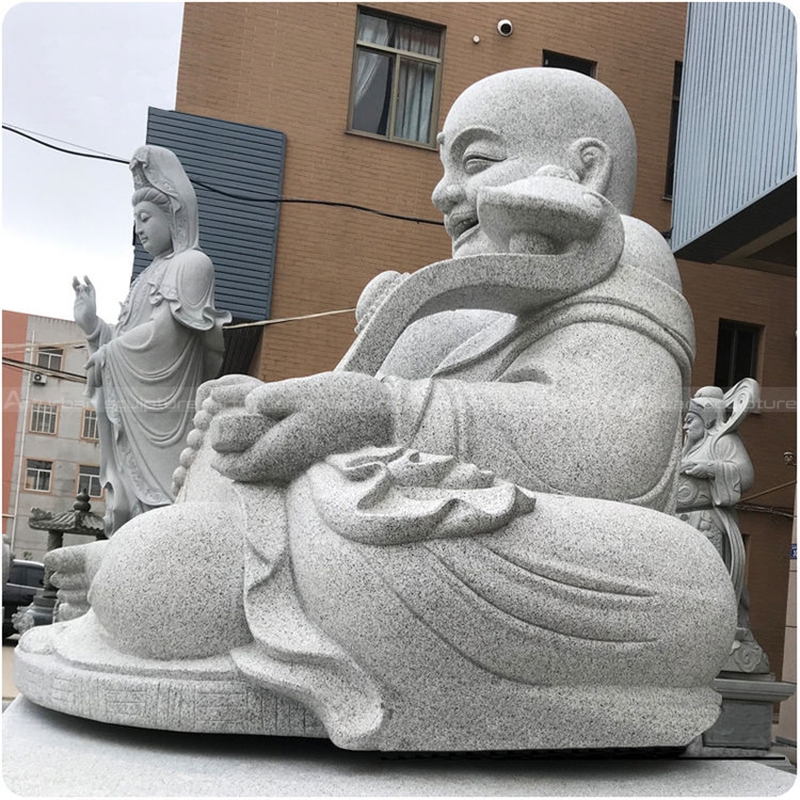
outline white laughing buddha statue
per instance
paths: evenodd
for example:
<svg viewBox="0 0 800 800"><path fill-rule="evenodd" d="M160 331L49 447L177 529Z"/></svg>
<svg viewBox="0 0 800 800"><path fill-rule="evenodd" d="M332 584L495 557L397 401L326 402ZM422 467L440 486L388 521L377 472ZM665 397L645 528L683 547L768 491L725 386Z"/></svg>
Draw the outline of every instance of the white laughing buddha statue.
<svg viewBox="0 0 800 800"><path fill-rule="evenodd" d="M137 516L109 541L103 557L56 555L54 580L67 591L91 580L91 611L77 620L26 633L18 651L20 689L37 703L106 721L124 722L102 692L136 686L186 699L210 689L233 697L223 721L194 710L191 720L156 702L134 725L177 729L326 735L343 748L388 750L494 750L544 748L681 747L714 723L721 702L711 685L734 640L736 609L730 581L716 551L703 535L673 517L683 418L694 348L693 322L670 250L658 232L630 215L636 175L635 139L630 119L618 98L600 83L573 72L534 68L495 74L468 88L453 105L439 138L444 174L432 197L453 240L453 258L406 275L383 273L367 287L358 306L359 338L334 372L269 384L231 375L200 387L195 428L175 477L179 492L175 505ZM290 731L240 698L295 704L303 721ZM78 703L40 686L32 677L68 675Z"/></svg>

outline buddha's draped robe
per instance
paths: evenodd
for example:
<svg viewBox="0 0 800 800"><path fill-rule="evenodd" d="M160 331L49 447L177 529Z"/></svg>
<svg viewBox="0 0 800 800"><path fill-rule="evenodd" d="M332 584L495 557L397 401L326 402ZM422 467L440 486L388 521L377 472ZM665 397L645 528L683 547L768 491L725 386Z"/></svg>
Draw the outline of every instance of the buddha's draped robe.
<svg viewBox="0 0 800 800"><path fill-rule="evenodd" d="M710 653L701 682L711 683L729 634L725 609L706 625L681 630L675 622L699 605L703 590L683 567L685 558L716 559L706 540L658 511L674 511L681 417L693 351L693 322L678 289L625 262L604 282L525 317L456 310L415 322L401 335L378 373L394 396L394 447L329 457L296 480L288 489L237 484L246 523L245 611L255 641L231 653L239 668L256 682L303 701L319 715L334 740L372 747L399 705L418 695L417 717L453 712L452 686L468 697L472 680L478 692L519 692L523 708L526 687L553 683L685 685L698 677L683 675L682 647ZM698 687L697 710L713 720L716 702ZM584 499L592 497L623 501L625 505Z"/></svg>

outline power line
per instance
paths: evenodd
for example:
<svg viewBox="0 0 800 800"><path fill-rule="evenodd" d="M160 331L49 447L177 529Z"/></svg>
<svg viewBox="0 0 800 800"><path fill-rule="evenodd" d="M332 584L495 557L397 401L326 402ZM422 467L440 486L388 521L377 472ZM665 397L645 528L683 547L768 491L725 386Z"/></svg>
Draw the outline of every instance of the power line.
<svg viewBox="0 0 800 800"><path fill-rule="evenodd" d="M346 208L376 215L387 218L443 227L443 222L439 220L433 220L388 212L357 204L343 202L300 198L274 197L263 195L244 195L225 191L194 178L192 183L207 190L225 197L246 202L280 204L305 204L339 208ZM3 123L3 129L46 147L69 155L124 164L128 164L129 160L101 154L87 153L60 147L23 131L16 127Z"/></svg>
<svg viewBox="0 0 800 800"><path fill-rule="evenodd" d="M127 160L117 158L112 156L88 153L81 152L65 148L52 144L4 123L2 124L3 129L51 149L71 155L86 158L109 161L118 163L129 164Z"/></svg>
<svg viewBox="0 0 800 800"><path fill-rule="evenodd" d="M295 321L300 321L334 315L353 313L357 310L353 307L290 317L253 321L223 325L223 330L233 330L254 327L258 327ZM47 343L41 342L36 345L38 349L65 348L82 349L86 347L86 342L73 341L71 342ZM3 350L14 351L30 346L30 342L23 343L2 343ZM27 364L31 362L23 362L4 357L4 361L13 362L13 365L22 364ZM42 367L36 367L37 371L48 371Z"/></svg>
<svg viewBox="0 0 800 800"><path fill-rule="evenodd" d="M24 361L3 357L2 362L3 365L22 370L38 373L44 373L56 378L64 379L68 381L86 383L86 377L79 374L50 368Z"/></svg>
<svg viewBox="0 0 800 800"><path fill-rule="evenodd" d="M56 137L36 131L24 128L20 126L8 126L8 130L15 132L20 131L33 136L43 137L45 139L58 142L72 147L76 147L86 151L113 158L115 158L110 154L86 146L80 145L70 141L60 139Z"/></svg>
<svg viewBox="0 0 800 800"><path fill-rule="evenodd" d="M82 349L86 347L86 340L75 340L64 342L37 342L35 343L26 341L26 342L15 343L3 342L2 347L3 351L10 351L23 349L27 347L35 346L37 350L44 349Z"/></svg>

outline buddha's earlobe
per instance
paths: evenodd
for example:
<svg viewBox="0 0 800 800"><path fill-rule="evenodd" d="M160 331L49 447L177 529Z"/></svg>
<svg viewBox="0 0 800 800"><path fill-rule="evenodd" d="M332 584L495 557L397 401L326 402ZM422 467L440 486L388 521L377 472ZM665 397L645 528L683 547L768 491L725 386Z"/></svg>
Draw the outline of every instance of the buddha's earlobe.
<svg viewBox="0 0 800 800"><path fill-rule="evenodd" d="M613 165L613 158L607 145L600 139L585 137L574 141L570 146L569 151L571 165L580 177L580 181L589 188L605 196L609 186Z"/></svg>

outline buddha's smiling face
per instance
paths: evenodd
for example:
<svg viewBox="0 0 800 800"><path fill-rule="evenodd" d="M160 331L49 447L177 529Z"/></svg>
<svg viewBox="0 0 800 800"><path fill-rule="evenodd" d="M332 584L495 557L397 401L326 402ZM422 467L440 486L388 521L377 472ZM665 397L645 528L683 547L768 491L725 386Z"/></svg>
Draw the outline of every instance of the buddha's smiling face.
<svg viewBox="0 0 800 800"><path fill-rule="evenodd" d="M547 163L546 156L529 138L526 142L515 128L510 110L503 110L493 115L481 114L470 104L457 101L447 118L443 132L439 135L440 155L445 173L431 196L434 204L443 214L445 227L453 242L453 256L462 256L496 251L497 247L481 228L478 219L478 196L481 189L505 185L535 174L540 167Z"/></svg>
<svg viewBox="0 0 800 800"><path fill-rule="evenodd" d="M502 186L523 179L544 174L578 182L606 197L622 215L630 212L636 175L635 136L626 110L610 90L590 78L570 71L546 68L528 68L491 75L468 88L453 104L438 139L444 174L431 196L434 204L443 214L446 229L453 241L453 256L497 252L497 247L480 227L477 210L479 193L483 188Z"/></svg>

